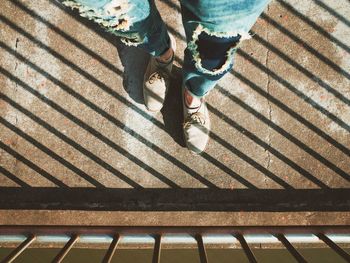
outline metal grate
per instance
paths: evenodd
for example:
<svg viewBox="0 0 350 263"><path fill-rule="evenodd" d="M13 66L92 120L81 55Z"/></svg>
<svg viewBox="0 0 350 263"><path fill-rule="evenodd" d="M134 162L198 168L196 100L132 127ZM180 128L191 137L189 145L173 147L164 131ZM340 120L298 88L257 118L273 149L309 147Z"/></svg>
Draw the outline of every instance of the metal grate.
<svg viewBox="0 0 350 263"><path fill-rule="evenodd" d="M301 255L288 238L288 235L294 234L294 241L299 240L298 242L305 243L309 242L304 238L311 234L316 238L318 242L330 248L340 256L347 262L350 262L350 255L329 237L341 236L343 241L350 243L350 227L346 226L340 227L269 227L169 227L73 227L28 226L24 227L18 226L0 226L0 242L7 242L5 237L23 235L27 238L17 246L8 256L1 260L1 263L5 263L13 262L20 255L36 240L39 242L38 237L49 239L61 235L69 236L68 240L52 262L61 262L67 255L79 239L88 235L108 235L111 240L110 245L106 252L102 262L107 263L111 261L117 250L122 237L134 234L146 234L153 239L154 242L152 263L159 263L163 241L163 237L175 234L178 235L182 234L192 236L196 242L200 260L201 263L207 263L208 260L204 238L210 235L216 234L216 241L220 241L220 237L230 235L238 240L248 259L252 263L258 262L247 241L247 236L251 237L262 235L274 237L298 262L307 262L307 260Z"/></svg>

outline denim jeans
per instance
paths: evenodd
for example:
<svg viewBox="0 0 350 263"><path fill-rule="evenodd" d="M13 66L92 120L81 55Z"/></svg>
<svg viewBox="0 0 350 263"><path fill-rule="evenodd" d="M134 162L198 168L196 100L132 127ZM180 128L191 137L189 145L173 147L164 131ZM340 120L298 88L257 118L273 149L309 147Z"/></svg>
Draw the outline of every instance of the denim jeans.
<svg viewBox="0 0 350 263"><path fill-rule="evenodd" d="M202 97L207 94L226 73L233 68L233 54L241 41L250 38L249 31L270 0L181 0L182 18L187 40L183 66L183 78L184 84L193 96ZM121 39L126 45L137 46L143 49L153 56L161 56L170 46L170 40L167 29L155 5L154 0L64 0L64 4L73 8L77 8L82 16L94 21L110 32L121 37Z"/></svg>

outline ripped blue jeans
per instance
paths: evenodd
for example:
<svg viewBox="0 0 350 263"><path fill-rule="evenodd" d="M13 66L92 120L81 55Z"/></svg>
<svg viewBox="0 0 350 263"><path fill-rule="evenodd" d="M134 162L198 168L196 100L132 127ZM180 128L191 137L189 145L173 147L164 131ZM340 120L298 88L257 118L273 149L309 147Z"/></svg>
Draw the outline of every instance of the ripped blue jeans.
<svg viewBox="0 0 350 263"><path fill-rule="evenodd" d="M241 41L250 38L249 31L270 0L181 0L181 6L182 18L187 40L187 47L185 51L183 70L183 79L185 86L193 96L202 97L206 95L226 73L233 68L233 54ZM167 29L155 5L154 0L66 0L62 3L73 8L77 8L82 16L94 21L110 32L121 37L122 42L128 45L137 46L154 56L161 56L170 46L170 40Z"/></svg>

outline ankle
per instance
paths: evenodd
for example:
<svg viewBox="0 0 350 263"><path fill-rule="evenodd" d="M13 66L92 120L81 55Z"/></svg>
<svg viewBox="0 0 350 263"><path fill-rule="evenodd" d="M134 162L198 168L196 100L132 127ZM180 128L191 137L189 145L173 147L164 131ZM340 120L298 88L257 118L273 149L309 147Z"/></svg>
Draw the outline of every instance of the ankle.
<svg viewBox="0 0 350 263"><path fill-rule="evenodd" d="M196 108L200 107L202 101L200 100L202 99L193 96L186 90L188 89L185 89L184 94L184 100L187 107L192 108Z"/></svg>

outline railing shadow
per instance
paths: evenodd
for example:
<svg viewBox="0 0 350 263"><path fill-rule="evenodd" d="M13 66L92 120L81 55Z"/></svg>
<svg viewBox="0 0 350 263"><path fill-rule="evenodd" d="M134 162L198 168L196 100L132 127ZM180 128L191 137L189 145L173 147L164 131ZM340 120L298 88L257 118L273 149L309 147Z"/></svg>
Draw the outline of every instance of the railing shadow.
<svg viewBox="0 0 350 263"><path fill-rule="evenodd" d="M20 179L15 175L3 167L0 166L0 173L6 177L14 182L22 188L26 188L31 186L30 185ZM1 146L3 146L2 144Z"/></svg>
<svg viewBox="0 0 350 263"><path fill-rule="evenodd" d="M292 167L296 168L297 171L302 172L303 175L305 175L318 185L322 187L326 187L323 183L318 180L315 180L312 175L294 163L289 161L288 160L289 159L283 156L282 155L282 159L287 161L287 163L291 164ZM179 38L179 33L174 30L174 29L170 27L170 29L174 35L178 36ZM170 5L174 8L176 6L171 3L172 2L167 1L163 1ZM220 137L218 141L218 137L214 135L211 136L215 138L213 139L220 142ZM182 62L177 58L178 63L181 64ZM184 40L184 39L180 34L180 39ZM282 182L282 186L283 184L285 188L286 186L285 182L284 185ZM256 169L256 165L252 165L255 167ZM279 153L278 156L281 156ZM227 145L226 143L226 147L227 149ZM175 9L178 10L178 8ZM277 152L275 151L274 151L275 153ZM247 160L246 157L245 160ZM346 176L343 177L347 178L346 177ZM266 171L265 174L266 176ZM178 112L180 112L179 110ZM342 174L344 175L344 173ZM166 108L166 105L165 106ZM222 143L222 140L221 141ZM256 143L256 140L255 141ZM249 161L248 162L249 164Z"/></svg>
<svg viewBox="0 0 350 263"><path fill-rule="evenodd" d="M1 117L0 123L71 171L87 181L96 188L70 188L51 173L46 171L1 141L0 148L38 173L59 187L54 189L41 187L35 189L5 168L0 167L0 173L20 186L19 188L0 187L0 209L46 209L50 210L69 209L96 211L263 211L271 212L280 211L292 212L299 211L350 211L350 189L332 189L318 178L317 171L311 172L240 125L213 105L208 104L209 112L253 143L268 151L303 177L312 182L321 189L296 189L277 175L212 131L210 137L231 154L236 155L247 164L279 185L282 189L261 189L212 155L206 152L202 154L202 158L236 180L249 189L220 189L212 182L201 175L188 164L182 161L123 123L61 81L8 46L4 42L0 42L1 49L5 51L49 80L76 100L137 140L158 156L165 159L184 172L200 182L206 189L180 189L179 183L175 182L120 146L112 140L51 100L42 95L31 86L2 67L0 73L75 124L155 177L172 189L145 189L98 156L89 151L19 104L6 95L1 93L1 99L42 127L135 189L118 189L106 188L103 184L26 133ZM50 2L93 31L117 48L125 72L123 72L95 52L16 0L10 1L34 19L38 20L74 46L98 61L101 65L123 77L123 85L132 100L140 105L143 101L142 92L143 72L147 64L148 55L134 48L120 46L117 38L107 33L91 22L79 17L76 13L64 8L56 1ZM74 63L42 42L1 14L1 21L72 69L99 88L172 137L180 146L184 146L182 135L182 112L180 88L181 84L180 69L175 66L173 82L162 112L164 124L121 95ZM302 150L344 179L350 182L350 175L297 138L258 112L222 87L217 86L219 92ZM339 142L255 84L242 74L236 72L232 74L262 96L348 156L350 156L350 150ZM346 130L350 130L349 125L296 89L288 82L252 57L241 49L237 54L246 59L259 69L274 78L309 104ZM315 79L314 75L306 70L258 35L254 35L254 39L269 50L273 51L288 63L311 79ZM306 46L307 49L345 77L350 75L310 46ZM316 79L321 86L349 106L349 100L320 79ZM264 19L294 40L300 41L293 33L280 26L272 19L263 14ZM345 44L333 38L320 29L318 25L299 14L304 21L345 49ZM179 12L178 6L167 0L162 1ZM180 39L185 40L174 28L170 27L170 31ZM292 12L297 12L282 1L277 0ZM133 69L137 60L138 70ZM177 56L176 61L181 65L181 61Z"/></svg>
<svg viewBox="0 0 350 263"><path fill-rule="evenodd" d="M215 185L204 178L188 166L180 161L149 141L144 137L137 133L103 110L82 96L66 85L13 50L0 41L0 46L16 57L47 78L71 95L96 112L114 124L128 133L147 146L153 151L170 161L208 187L216 187ZM12 22L1 16L0 18L13 28L27 37L32 41L50 53L77 72L129 107L148 120L150 120L159 127L162 127L162 124L147 113L132 104L120 95L82 69L72 62L67 59L63 56L41 42L37 40L31 35L12 23ZM118 146L113 142L95 130L83 123L74 116L52 101L48 104L90 133L103 141L108 145L115 149L137 164L141 167L146 166L149 171L153 171L153 174L158 174L158 178L164 178L164 176L155 172L153 168L144 163L140 162L138 158L127 153L126 150ZM45 103L48 103L48 99L42 96L34 89L30 87L22 81L15 77L5 70L1 69L2 73L33 94ZM215 161L214 165L218 165L221 170L224 166L225 172L229 171L229 175L247 187L256 188L253 184L249 182L226 166L222 164L213 158L209 159Z"/></svg>
<svg viewBox="0 0 350 263"><path fill-rule="evenodd" d="M312 189L296 189L292 190L276 189L253 190L249 189L153 189L149 188L140 190L130 189L115 189L77 188L65 189L48 187L22 188L1 187L0 192L0 209L16 210L20 209L31 210L43 209L48 210L74 210L97 211L203 211L226 212L273 212L332 211L345 212L350 211L350 189L334 189L330 190Z"/></svg>
<svg viewBox="0 0 350 263"><path fill-rule="evenodd" d="M284 0L274 0L276 1L292 14L296 16L307 24L315 30L324 37L328 39L343 49L347 52L350 53L350 47L348 44L344 43L332 35L316 23L309 19L308 17L301 13L295 8Z"/></svg>
<svg viewBox="0 0 350 263"><path fill-rule="evenodd" d="M340 14L333 9L331 7L319 0L313 0L314 3L325 10L331 14L336 18L341 21L346 25L350 27L350 21L345 17Z"/></svg>
<svg viewBox="0 0 350 263"><path fill-rule="evenodd" d="M13 156L16 160L20 161L35 171L43 177L55 184L56 186L64 188L68 188L69 187L54 176L48 172L44 170L28 159L24 156L17 152L7 145L1 141L0 142L0 148L7 152L9 154ZM5 174L9 174L6 172L5 170ZM20 184L24 184L21 181Z"/></svg>

